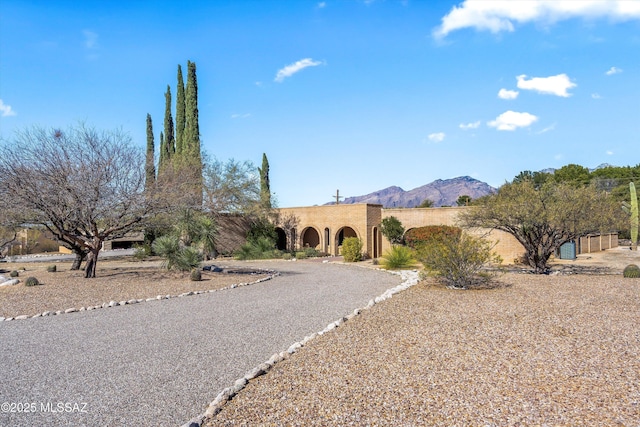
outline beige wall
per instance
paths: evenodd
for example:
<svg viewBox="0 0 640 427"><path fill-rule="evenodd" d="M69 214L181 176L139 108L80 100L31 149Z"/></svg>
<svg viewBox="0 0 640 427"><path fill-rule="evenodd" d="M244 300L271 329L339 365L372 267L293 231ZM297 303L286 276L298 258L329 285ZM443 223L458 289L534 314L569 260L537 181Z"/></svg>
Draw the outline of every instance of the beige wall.
<svg viewBox="0 0 640 427"><path fill-rule="evenodd" d="M382 217L384 218L392 216L396 217L402 224L407 231L413 228L431 225L442 225L457 226L457 216L468 207L439 207L437 208L386 209L382 209ZM517 259L523 256L525 252L524 247L510 234L497 230L478 229L469 231L475 235L480 235L496 243L494 250L503 260L504 263L511 264ZM390 243L385 239L383 239L383 252L391 247Z"/></svg>
<svg viewBox="0 0 640 427"><path fill-rule="evenodd" d="M340 254L340 236L347 237L354 235L363 241L363 251L371 256L375 253L378 257L380 247L375 248L373 243L380 242L379 227L381 219L382 205L360 204L347 204L343 205L332 205L278 209L280 216L284 216L292 214L296 216L298 220L295 236L295 248L310 247L317 243L314 247L319 250L334 255Z"/></svg>

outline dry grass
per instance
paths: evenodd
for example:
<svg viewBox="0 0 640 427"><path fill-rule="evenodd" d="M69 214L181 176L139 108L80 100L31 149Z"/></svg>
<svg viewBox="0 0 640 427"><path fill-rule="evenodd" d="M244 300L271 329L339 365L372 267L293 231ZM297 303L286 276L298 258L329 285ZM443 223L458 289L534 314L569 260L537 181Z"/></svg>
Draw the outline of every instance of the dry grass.
<svg viewBox="0 0 640 427"><path fill-rule="evenodd" d="M19 315L33 315L47 311L54 311L99 305L113 300L119 302L134 299L143 299L155 297L159 295L178 295L185 292L216 289L247 281L252 281L264 276L248 276L202 271L202 281L198 282L191 281L188 272L175 272L162 269L159 261L143 262L107 260L98 262L97 278L91 279L83 279L84 271L69 271L70 262L56 262L58 272L53 273L47 272L46 267L52 263L2 263L0 267L7 272L1 274L8 278L8 271L26 268L26 271L19 271L21 283L17 285L0 287L0 317L15 317ZM24 286L25 279L31 276L35 277L44 285L29 287Z"/></svg>

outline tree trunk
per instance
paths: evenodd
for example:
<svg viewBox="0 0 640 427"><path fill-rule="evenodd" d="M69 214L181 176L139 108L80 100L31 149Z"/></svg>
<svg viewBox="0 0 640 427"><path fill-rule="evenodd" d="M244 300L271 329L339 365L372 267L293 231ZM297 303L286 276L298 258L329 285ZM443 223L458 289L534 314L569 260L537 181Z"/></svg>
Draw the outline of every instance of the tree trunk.
<svg viewBox="0 0 640 427"><path fill-rule="evenodd" d="M70 270L75 271L81 270L80 269L81 265L84 260L85 260L87 256L87 252L85 251L74 251L75 258L71 266Z"/></svg>
<svg viewBox="0 0 640 427"><path fill-rule="evenodd" d="M85 278L96 278L96 269L99 251L100 251L100 246L96 249L92 249L88 254L86 263L85 268Z"/></svg>

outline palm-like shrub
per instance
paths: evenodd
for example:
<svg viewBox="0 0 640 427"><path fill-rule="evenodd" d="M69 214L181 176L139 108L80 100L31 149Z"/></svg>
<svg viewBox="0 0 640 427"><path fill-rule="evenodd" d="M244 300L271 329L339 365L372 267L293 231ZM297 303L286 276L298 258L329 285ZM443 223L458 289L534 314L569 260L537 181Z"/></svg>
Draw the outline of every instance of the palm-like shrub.
<svg viewBox="0 0 640 427"><path fill-rule="evenodd" d="M272 258L274 255L275 242L270 238L266 237L258 237L258 238L249 240L236 251L235 256L236 258L241 260L260 259Z"/></svg>
<svg viewBox="0 0 640 427"><path fill-rule="evenodd" d="M404 246L394 246L384 254L379 264L385 269L407 269L415 267L416 264L416 260L414 256L414 252L411 248Z"/></svg>
<svg viewBox="0 0 640 427"><path fill-rule="evenodd" d="M152 246L154 252L165 259L163 266L168 269L174 269L182 271L189 271L194 268L199 266L202 259L201 253L196 249L189 246L185 247L181 247L177 237L169 235L165 235L158 238L153 242Z"/></svg>

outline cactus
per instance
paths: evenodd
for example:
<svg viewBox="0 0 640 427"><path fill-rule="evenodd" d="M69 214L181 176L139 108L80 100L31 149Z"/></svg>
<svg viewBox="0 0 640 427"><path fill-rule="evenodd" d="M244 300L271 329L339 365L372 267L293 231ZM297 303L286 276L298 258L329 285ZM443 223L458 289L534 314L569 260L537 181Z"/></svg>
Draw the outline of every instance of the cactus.
<svg viewBox="0 0 640 427"><path fill-rule="evenodd" d="M48 271L46 272L56 272L57 270L57 269L56 265L49 265L46 270Z"/></svg>
<svg viewBox="0 0 640 427"><path fill-rule="evenodd" d="M198 269L192 269L190 275L191 282L192 281L200 281L202 280L201 271Z"/></svg>
<svg viewBox="0 0 640 427"><path fill-rule="evenodd" d="M632 247L635 251L637 248L638 226L638 202L636 194L635 186L632 181L630 184L631 208L631 219L630 217L631 225L631 230L630 228L631 235Z"/></svg>
<svg viewBox="0 0 640 427"><path fill-rule="evenodd" d="M626 278L639 278L640 276L640 267L639 267L635 264L629 264L631 265L626 266L624 270L623 271L623 277Z"/></svg>
<svg viewBox="0 0 640 427"><path fill-rule="evenodd" d="M36 286L40 285L40 283L37 278L33 277L28 277L25 281L25 286Z"/></svg>
<svg viewBox="0 0 640 427"><path fill-rule="evenodd" d="M639 223L638 216L638 203L635 186L633 182L630 182L629 186L630 188L630 203L623 203L623 208L630 216L630 231L632 247L630 248L633 250L637 250L638 224Z"/></svg>
<svg viewBox="0 0 640 427"><path fill-rule="evenodd" d="M19 272L15 270L14 270L10 272L10 277L14 278L19 276Z"/></svg>

